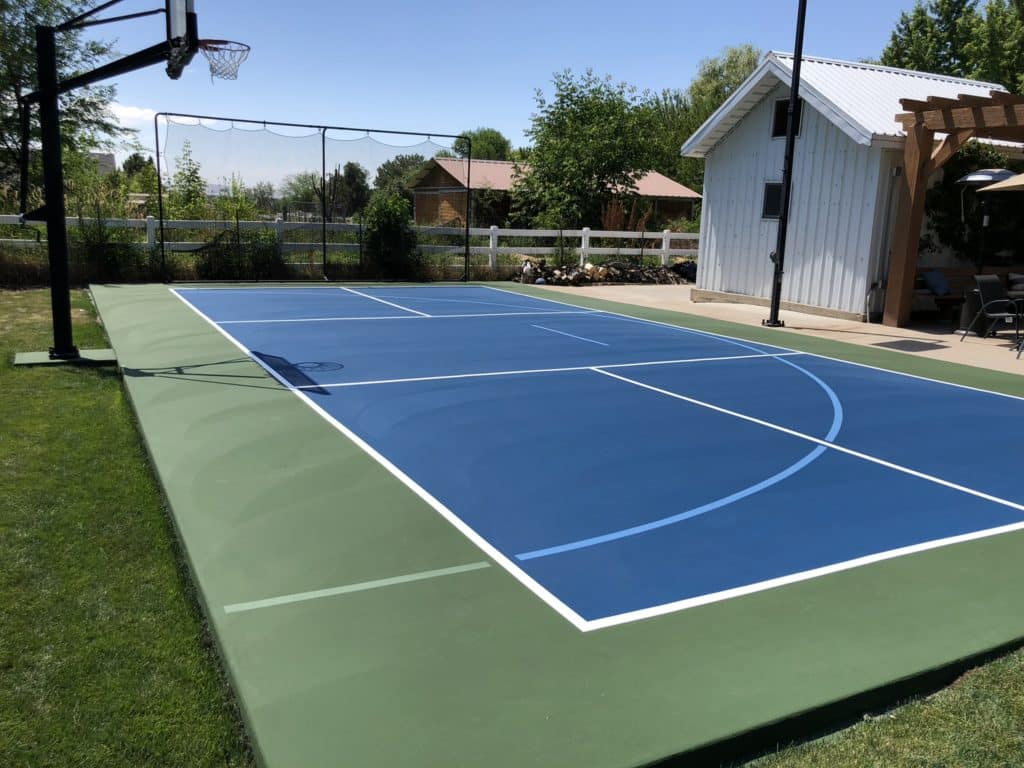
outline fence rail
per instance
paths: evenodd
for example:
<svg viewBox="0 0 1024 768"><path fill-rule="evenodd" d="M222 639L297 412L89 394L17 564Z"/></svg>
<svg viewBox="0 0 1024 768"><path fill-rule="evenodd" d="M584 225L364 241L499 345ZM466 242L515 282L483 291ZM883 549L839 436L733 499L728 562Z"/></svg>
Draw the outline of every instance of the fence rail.
<svg viewBox="0 0 1024 768"><path fill-rule="evenodd" d="M550 256L576 251L581 265L594 256L656 256L664 266L674 257L697 257L698 234L667 231L651 232L608 231L588 229L556 230L505 229L493 226L488 228L469 228L470 239L487 238L487 245L470 245L470 255L487 255L488 267L497 268L499 255ZM325 247L319 239L306 242L288 241L287 234L299 231L360 234L362 225L345 223L293 222L279 219L275 221L258 221L164 220L163 225L165 236L164 246L168 251L185 252L195 250L202 246L202 242L172 239L168 233L177 230L255 230L274 231L282 253L306 252ZM144 230L145 239L139 238L139 244L151 248L159 247L159 220L152 217L142 219L107 219L102 223L109 228ZM465 236L466 229L454 227L423 227L414 227L420 236ZM36 247L46 241L33 238L0 238L0 247ZM420 247L424 253L451 253L455 250L461 251L462 246L425 244ZM328 243L325 248L330 252L359 252L359 243ZM548 245L519 245L502 243L513 238L555 241ZM17 215L0 215L0 225L18 225L21 221ZM623 241L624 246L592 245L595 240L603 242L610 240ZM68 217L67 227L77 227L82 223L78 218ZM690 247L672 247L680 240ZM643 246L648 240L656 244L652 247Z"/></svg>

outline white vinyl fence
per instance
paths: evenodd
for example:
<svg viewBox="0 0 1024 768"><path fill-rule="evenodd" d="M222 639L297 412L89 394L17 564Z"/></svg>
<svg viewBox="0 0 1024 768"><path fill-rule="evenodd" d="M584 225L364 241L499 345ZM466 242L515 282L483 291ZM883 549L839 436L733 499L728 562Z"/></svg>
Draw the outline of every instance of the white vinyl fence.
<svg viewBox="0 0 1024 768"><path fill-rule="evenodd" d="M657 257L664 266L674 257L696 258L698 235L694 233L679 233L666 230L654 232L604 231L590 229L558 230L504 229L494 226L487 228L470 228L471 243L487 237L487 244L470 245L470 255L486 255L488 265L492 268L512 257L546 258L574 251L581 265L595 257ZM289 222L280 219L272 222L254 221L233 222L219 221L167 220L164 224L165 248L170 251L191 251L201 247L201 242L174 239L174 230L273 230L282 253L308 252L324 247L320 239L310 240L311 234L318 239L325 229L327 234L354 233L359 236L360 224ZM153 249L159 245L159 221L153 217L142 219L108 219L103 224L111 228L144 230L144 241L140 232L139 243ZM415 227L422 240L437 237L464 237L466 229L455 227ZM438 245L423 243L420 247L424 254L463 253L463 244ZM33 238L0 239L0 247L36 247L39 241ZM326 243L326 251L359 253L359 241L352 243ZM0 215L0 225L18 225L20 220L16 215ZM519 245L509 241L519 239L551 241L544 245ZM305 241L289 240L289 233L305 232ZM79 218L68 217L68 228L79 226Z"/></svg>

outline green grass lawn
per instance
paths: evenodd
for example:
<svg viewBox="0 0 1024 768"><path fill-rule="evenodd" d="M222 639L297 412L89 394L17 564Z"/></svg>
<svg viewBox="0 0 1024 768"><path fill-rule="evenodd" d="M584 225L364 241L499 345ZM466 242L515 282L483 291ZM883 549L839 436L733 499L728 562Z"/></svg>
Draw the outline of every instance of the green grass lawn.
<svg viewBox="0 0 1024 768"><path fill-rule="evenodd" d="M48 292L0 292L0 766L242 766L254 763L180 558L119 379L113 369L12 368L13 352L45 349L51 343ZM800 768L812 766L939 768L983 768L1024 766L1024 653L1015 653L970 673L951 687L828 736L751 762L757 768ZM85 293L74 293L75 343L84 348L107 346Z"/></svg>
<svg viewBox="0 0 1024 768"><path fill-rule="evenodd" d="M118 376L113 369L57 368L12 368L13 352L45 349L52 344L47 291L1 292L0 306L0 766L240 766L253 764L231 697L175 549L174 539ZM86 349L107 346L85 293L74 293L75 342Z"/></svg>

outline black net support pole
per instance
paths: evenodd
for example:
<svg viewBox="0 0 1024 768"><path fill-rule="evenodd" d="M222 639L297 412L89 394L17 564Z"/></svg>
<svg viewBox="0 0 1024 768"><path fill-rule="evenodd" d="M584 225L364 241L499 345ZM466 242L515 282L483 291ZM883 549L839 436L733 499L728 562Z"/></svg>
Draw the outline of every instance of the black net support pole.
<svg viewBox="0 0 1024 768"><path fill-rule="evenodd" d="M68 253L59 114L59 90L56 43L56 31L54 27L39 25L36 29L38 93L47 235L54 345L49 351L50 359L75 360L81 355L73 342L71 315Z"/></svg>
<svg viewBox="0 0 1024 768"><path fill-rule="evenodd" d="M19 185L19 213L23 215L28 212L29 178L29 151L31 123L30 125L31 109L30 103L24 100L19 100L18 105L20 125L20 152Z"/></svg>
<svg viewBox="0 0 1024 768"><path fill-rule="evenodd" d="M799 0L793 67L788 107L786 140L783 173L780 217L779 217L776 249L771 256L773 263L772 291L769 317L761 323L770 327L781 327L785 325L779 318L786 242L789 214L792 179L793 159L795 148L797 118L799 113L799 89L806 8L806 0Z"/></svg>
<svg viewBox="0 0 1024 768"><path fill-rule="evenodd" d="M322 162L321 173L322 233L322 276L324 280L328 280L327 228L327 198L328 194L327 190L326 151L326 134L327 128L321 129L321 138Z"/></svg>
<svg viewBox="0 0 1024 768"><path fill-rule="evenodd" d="M472 210L472 197L471 176L472 154L472 144L471 137L466 136L467 148L466 191L466 207L465 230L464 255L464 265L463 282L468 282L470 274L470 229Z"/></svg>
<svg viewBox="0 0 1024 768"><path fill-rule="evenodd" d="M165 229L164 225L165 213L163 199L164 193L162 179L161 152L159 126L160 114L155 114L154 119L154 126L158 199L159 228L160 236L160 254L161 276L163 282L168 282L165 247Z"/></svg>

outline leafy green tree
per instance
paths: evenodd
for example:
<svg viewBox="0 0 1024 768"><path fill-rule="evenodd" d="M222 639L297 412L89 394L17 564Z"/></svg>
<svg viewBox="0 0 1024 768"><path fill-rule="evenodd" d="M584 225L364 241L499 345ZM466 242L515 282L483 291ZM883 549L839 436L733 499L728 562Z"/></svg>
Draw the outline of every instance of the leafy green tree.
<svg viewBox="0 0 1024 768"><path fill-rule="evenodd" d="M40 24L57 25L91 7L94 3L75 0L6 0L0 3L0 131L0 185L17 187L21 153L19 100L36 89L35 25ZM63 149L65 153L86 154L90 151L109 144L111 139L131 133L120 127L107 108L116 93L112 85L101 85L78 89L60 97L60 103ZM111 57L113 47L108 43L85 40L81 32L67 32L58 35L58 71L61 78L92 69ZM38 109L33 108L31 126L32 146L39 146ZM37 157L32 178L38 179L39 165Z"/></svg>
<svg viewBox="0 0 1024 768"><path fill-rule="evenodd" d="M234 221L249 221L257 219L257 209L241 177L233 174L229 179L223 179L220 191L213 201L213 209L219 219Z"/></svg>
<svg viewBox="0 0 1024 768"><path fill-rule="evenodd" d="M310 171L293 174L285 177L282 189L282 197L289 202L312 202L316 201L315 185L320 177L319 173Z"/></svg>
<svg viewBox="0 0 1024 768"><path fill-rule="evenodd" d="M654 169L697 191L703 188L704 161L700 159L680 157L680 147L726 100L756 68L761 58L761 52L749 44L726 48L719 56L705 59L700 62L697 75L685 91L667 89L652 99L647 106L647 113L655 143Z"/></svg>
<svg viewBox="0 0 1024 768"><path fill-rule="evenodd" d="M654 158L649 121L645 119L644 98L632 86L596 76L590 69L578 78L568 69L553 76L554 94L550 102L539 89L536 94L536 111L527 135L534 141L528 168L519 164L513 194L516 216L543 228L555 228L600 225L602 211L613 197L627 196L640 176L650 168Z"/></svg>
<svg viewBox="0 0 1024 768"><path fill-rule="evenodd" d="M140 153L136 152L126 158L122 166L122 170L126 176L130 178L143 170L147 166L153 167L153 158L147 158Z"/></svg>
<svg viewBox="0 0 1024 768"><path fill-rule="evenodd" d="M181 155L175 158L175 171L167 197L168 217L172 219L182 219L199 220L205 218L209 210L207 195L207 184L201 173L200 164L192 158L190 142L183 142Z"/></svg>
<svg viewBox="0 0 1024 768"><path fill-rule="evenodd" d="M984 18L977 28L976 35L971 47L973 62L972 76L983 81L998 83L1017 93L1024 93L1024 0L989 0L986 5Z"/></svg>
<svg viewBox="0 0 1024 768"><path fill-rule="evenodd" d="M465 131L453 142L454 155L461 158L467 157L471 149L473 159L506 161L511 159L512 149L511 142L497 129L482 127L475 130Z"/></svg>
<svg viewBox="0 0 1024 768"><path fill-rule="evenodd" d="M342 172L339 200L340 208L343 216L352 216L363 210L369 201L371 193L368 181L368 174L365 168L354 162L346 162Z"/></svg>
<svg viewBox="0 0 1024 768"><path fill-rule="evenodd" d="M272 182L262 181L255 184L247 190L248 197L252 202L255 208L259 213L270 214L274 212L275 206L275 190Z"/></svg>
<svg viewBox="0 0 1024 768"><path fill-rule="evenodd" d="M379 191L396 192L402 196L411 203L413 195L407 186L428 160L420 154L401 154L383 163L378 167L374 182L374 189Z"/></svg>
<svg viewBox="0 0 1024 768"><path fill-rule="evenodd" d="M1024 169L1024 163L1013 161L989 145L971 141L948 161L943 170L942 178L926 191L926 210L930 232L921 242L922 250L926 251L937 247L934 239L964 258L973 260L976 265L1014 262L1024 257L1020 234L1024 226L1024 214L1015 195L999 194L980 195L956 182L966 174L981 168L1006 168L1020 170ZM983 199L990 215L989 226L983 229L981 223L983 213L980 206Z"/></svg>
<svg viewBox="0 0 1024 768"><path fill-rule="evenodd" d="M1021 89L1024 61L1024 5L1018 0L989 0L979 12L977 0L917 0L913 9L902 14L880 61L886 65L960 77L980 79L999 83L1011 89Z"/></svg>
<svg viewBox="0 0 1024 768"><path fill-rule="evenodd" d="M367 262L367 270L371 276L389 279L417 279L419 275L419 264L417 250L417 236L411 222L412 208L408 200L397 190L386 188L375 193L364 210L363 218L364 230L364 245Z"/></svg>

